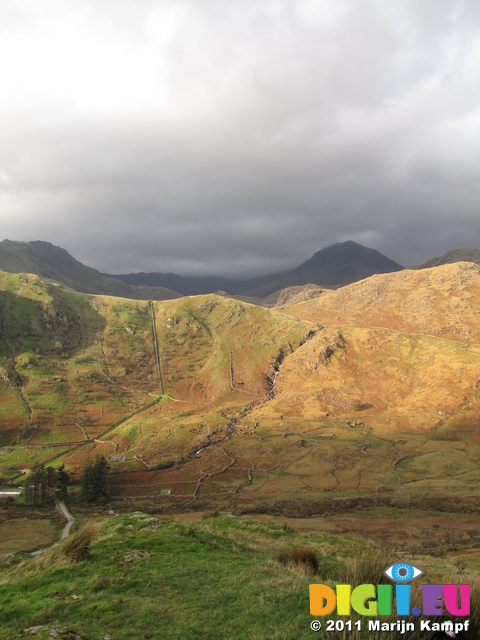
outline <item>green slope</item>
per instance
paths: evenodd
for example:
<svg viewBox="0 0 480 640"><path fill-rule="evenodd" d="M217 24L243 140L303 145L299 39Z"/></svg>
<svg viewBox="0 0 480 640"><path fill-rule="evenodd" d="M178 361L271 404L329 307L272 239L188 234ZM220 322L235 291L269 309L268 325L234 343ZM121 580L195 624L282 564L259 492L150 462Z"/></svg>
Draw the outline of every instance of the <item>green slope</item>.
<svg viewBox="0 0 480 640"><path fill-rule="evenodd" d="M75 450L70 464L83 466L83 456L95 447L102 448L102 443L93 441L138 412L145 411L160 399L159 385L152 330L152 316L149 302L102 296L76 294L32 275L0 273L0 447L0 469L30 465L34 459L48 460L60 453L53 445L88 443L81 451ZM269 396L265 379L280 349L289 350L299 345L310 324L296 321L285 315L226 298L210 295L155 304L156 326L164 384L169 398L162 403L162 413L170 419L187 412L194 415L215 411L215 422L225 424L227 420L218 418L224 409L240 407L247 402L258 402ZM106 455L129 447L137 438L130 434L132 427L128 425L126 435L119 428L117 441L103 445ZM184 433L186 442L179 447L191 448L191 437Z"/></svg>

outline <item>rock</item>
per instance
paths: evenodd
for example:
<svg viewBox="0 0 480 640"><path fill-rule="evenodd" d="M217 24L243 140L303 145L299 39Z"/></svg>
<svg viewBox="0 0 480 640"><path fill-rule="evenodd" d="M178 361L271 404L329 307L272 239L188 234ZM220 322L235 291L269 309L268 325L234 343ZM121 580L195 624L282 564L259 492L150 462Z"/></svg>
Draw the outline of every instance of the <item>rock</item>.
<svg viewBox="0 0 480 640"><path fill-rule="evenodd" d="M48 640L51 638L55 638L59 640L84 640L82 637L70 629L63 627L52 628L42 625L38 625L26 629L19 635L13 636L16 638L24 638L28 637L33 638L38 638L42 640Z"/></svg>
<svg viewBox="0 0 480 640"><path fill-rule="evenodd" d="M128 564L150 556L150 553L145 551L135 550L127 550L123 557L123 563L127 563Z"/></svg>

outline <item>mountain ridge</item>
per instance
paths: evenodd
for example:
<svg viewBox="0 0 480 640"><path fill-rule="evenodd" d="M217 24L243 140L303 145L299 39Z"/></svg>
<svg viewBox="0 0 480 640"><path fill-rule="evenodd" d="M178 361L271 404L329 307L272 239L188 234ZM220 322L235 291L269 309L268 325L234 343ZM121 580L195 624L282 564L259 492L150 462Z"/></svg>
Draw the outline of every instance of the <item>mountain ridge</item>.
<svg viewBox="0 0 480 640"><path fill-rule="evenodd" d="M189 295L201 295L221 291L248 299L261 299L292 286L316 285L335 288L375 274L402 270L402 266L378 252L351 241L329 245L292 270L241 280L236 280L219 276L182 276L172 273L107 274L82 264L62 248L44 241L21 242L6 240L0 242L0 269L12 273L24 272L31 273L60 282L73 289L83 293L112 295L137 299L168 299Z"/></svg>
<svg viewBox="0 0 480 640"><path fill-rule="evenodd" d="M165 300L191 295L202 295L210 293L221 293L251 302L268 306L285 303L290 295L300 295L300 288L305 288L304 295L313 296L313 289L338 289L374 275L403 271L404 267L377 251L350 240L326 246L297 267L290 270L246 279L235 279L218 276L182 276L174 273L146 272L123 274L106 274L79 262L64 249L45 241L22 242L6 240L0 242L0 269L12 273L31 273L60 283L76 291L83 293L106 295L143 300ZM461 262L480 264L480 248L457 247L444 254L407 268L416 271Z"/></svg>
<svg viewBox="0 0 480 640"><path fill-rule="evenodd" d="M188 277L155 272L132 274L119 274L112 276L130 284L159 285L174 289L184 295L202 294L222 290L234 295L242 295L252 297L263 298L288 287L311 284L326 287L336 288L378 273L385 273L403 270L403 266L384 256L380 252L351 241L330 245L316 252L312 257L293 269L281 272L244 280L235 280L213 276L209 277Z"/></svg>
<svg viewBox="0 0 480 640"><path fill-rule="evenodd" d="M74 290L83 293L111 295L136 299L167 299L178 297L176 293L164 288L135 288L113 277L107 278L97 270L82 264L62 248L45 241L37 241L23 242L4 240L0 244L0 270L10 273L32 273L41 277L61 283Z"/></svg>
<svg viewBox="0 0 480 640"><path fill-rule="evenodd" d="M472 262L476 264L480 264L480 248L462 247L456 247L439 256L427 260L417 265L409 267L411 269L422 269L429 268L446 264L450 264L458 262Z"/></svg>

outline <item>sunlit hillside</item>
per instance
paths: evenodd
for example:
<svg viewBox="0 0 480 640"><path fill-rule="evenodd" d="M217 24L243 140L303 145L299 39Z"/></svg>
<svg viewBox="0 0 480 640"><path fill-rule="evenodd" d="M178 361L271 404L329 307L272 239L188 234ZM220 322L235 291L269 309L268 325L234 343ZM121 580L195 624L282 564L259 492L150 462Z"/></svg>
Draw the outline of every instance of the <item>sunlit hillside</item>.
<svg viewBox="0 0 480 640"><path fill-rule="evenodd" d="M85 456L92 453L121 454L138 440L152 452L152 435L146 436L137 425L151 415L155 442L169 431L175 432L171 455L180 459L197 441L201 443L213 430L227 430L229 419L246 404L264 401L269 397L268 377L275 359L297 347L314 325L293 319L285 314L214 295L193 297L162 303L77 294L32 275L2 274L0 304L2 340L0 355L0 383L1 405L0 421L1 468L6 475L36 462L60 458L81 469ZM194 427L178 425L173 429L167 425L180 416ZM107 443L102 439L111 430ZM160 450L170 450L164 442Z"/></svg>
<svg viewBox="0 0 480 640"><path fill-rule="evenodd" d="M480 341L480 266L472 263L463 262L420 270L405 270L391 274L380 274L334 291L326 291L319 297L294 305L283 306L282 310L300 318L321 322L327 326L353 325L365 327L383 327L409 333L428 334L466 343Z"/></svg>
<svg viewBox="0 0 480 640"><path fill-rule="evenodd" d="M242 509L303 509L302 500L318 511L323 499L376 496L389 500L422 500L429 496L459 496L467 502L478 493L480 446L477 418L480 407L480 329L479 314L480 268L467 262L420 271L405 271L373 277L335 291L315 291L316 298L271 310L216 295L197 296L155 303L73 293L34 276L2 274L1 429L0 471L5 479L13 478L36 461L64 462L74 477L79 478L88 460L102 453L111 463L111 486L113 499L153 500L164 505L222 505Z"/></svg>

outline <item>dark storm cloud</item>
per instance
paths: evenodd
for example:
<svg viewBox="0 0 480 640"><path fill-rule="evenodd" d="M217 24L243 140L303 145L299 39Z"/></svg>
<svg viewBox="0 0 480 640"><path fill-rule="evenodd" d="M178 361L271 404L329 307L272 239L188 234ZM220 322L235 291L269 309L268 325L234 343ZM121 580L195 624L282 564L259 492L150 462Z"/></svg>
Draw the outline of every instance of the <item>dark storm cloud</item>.
<svg viewBox="0 0 480 640"><path fill-rule="evenodd" d="M361 1L305 0L233 1L93 2L54 1L18 3L6 0L0 7L0 72L5 90L0 96L0 235L14 239L45 239L64 247L83 262L109 272L152 270L205 274L251 275L293 267L327 244L352 239L380 250L403 264L418 262L458 245L479 245L480 95L480 7L476 0L452 3L448 0Z"/></svg>

